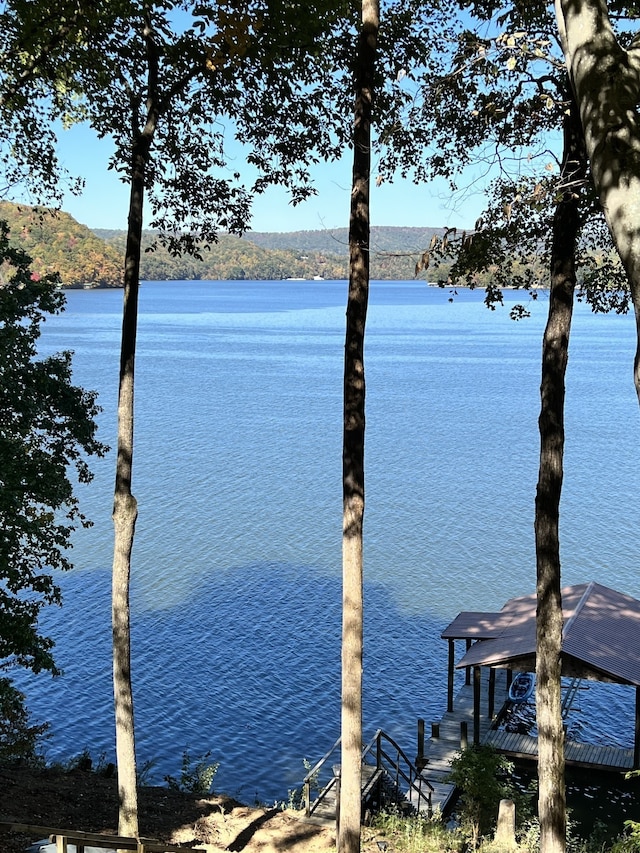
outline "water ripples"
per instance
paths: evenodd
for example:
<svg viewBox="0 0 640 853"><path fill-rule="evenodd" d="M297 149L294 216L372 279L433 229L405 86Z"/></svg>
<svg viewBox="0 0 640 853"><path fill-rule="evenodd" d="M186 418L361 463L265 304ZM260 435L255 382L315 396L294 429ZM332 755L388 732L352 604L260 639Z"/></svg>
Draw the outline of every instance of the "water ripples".
<svg viewBox="0 0 640 853"><path fill-rule="evenodd" d="M302 758L316 760L338 736L340 675L342 366L344 351L345 283L196 283L144 285L141 295L134 485L140 511L132 560L133 664L140 764L154 759L153 779L178 772L183 748L195 755L209 750L221 764L216 786L230 793L272 802L303 777ZM418 717L437 719L446 701L446 646L439 634L459 610L498 610L507 598L535 590L533 517L538 458L539 358L546 307L536 303L532 320L513 324L505 312L486 312L479 293L462 293L449 305L447 293L416 283L390 283L372 288L367 337L367 402L365 550L365 734L382 726L412 755ZM640 598L633 498L640 473L633 434L638 415L627 361L632 318L594 318L578 306L567 385L567 445L561 531L564 583L597 580ZM85 747L113 755L109 612L114 454L96 463L96 481L84 490L85 508L97 526L76 536L73 558L78 569L62 579L66 605L45 615L66 675L57 681L20 675L36 717L52 721L51 756L64 757ZM121 294L69 293L69 310L47 326L44 344L52 348L76 347L75 381L101 391L101 439L114 444ZM605 739L611 701L622 715L618 700L593 690L585 694L585 733Z"/></svg>

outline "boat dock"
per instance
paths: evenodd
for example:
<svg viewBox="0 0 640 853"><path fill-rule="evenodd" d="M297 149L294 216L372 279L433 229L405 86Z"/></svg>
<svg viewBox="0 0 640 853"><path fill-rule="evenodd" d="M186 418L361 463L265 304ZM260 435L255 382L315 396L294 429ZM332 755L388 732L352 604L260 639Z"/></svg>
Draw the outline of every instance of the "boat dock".
<svg viewBox="0 0 640 853"><path fill-rule="evenodd" d="M461 749L473 742L474 724L474 685L468 679L454 698L453 707L443 715L439 722L431 724L431 736L423 742L419 728L417 765L421 770L421 775L433 785L432 804L433 809L445 813L451 804L455 789L447 780L450 772L451 762ZM481 676L479 731L481 743L488 739L496 708L500 711L507 699L507 681L506 670L495 670L491 679L492 685L490 690L489 670L485 669Z"/></svg>
<svg viewBox="0 0 640 853"><path fill-rule="evenodd" d="M452 709L446 712L438 723L432 723L430 737L422 739L419 725L417 766L421 771L421 775L433 785L432 806L445 814L452 803L455 788L447 781L452 759L466 746L473 743L475 732L480 743L488 744L513 759L537 761L538 749L537 737L527 734L511 732L495 727L508 698L507 669L491 669L484 667L480 670L479 719L474 718L474 687L469 677L455 696ZM565 746L565 760L568 765L602 771L626 772L634 767L634 749L592 744L568 740ZM567 695L573 686L568 687L563 710L565 716L569 713L573 696Z"/></svg>
<svg viewBox="0 0 640 853"><path fill-rule="evenodd" d="M448 698L449 708L439 721L431 723L430 734L426 737L424 720L418 720L418 754L413 762L392 739L380 729L363 751L362 792L364 811L373 795L376 784L384 772L403 790L402 796L418 811L446 815L454 805L456 788L449 780L452 760L465 748L475 742L489 745L512 759L536 762L538 755L538 737L519 731L508 731L503 725L508 710L509 686L512 681L512 672L504 668L477 667L465 674L465 682L455 695L452 690ZM339 789L339 765L331 765L331 756L336 755L340 744L339 738L329 752L309 771L304 781L305 820L324 823L335 821L337 797ZM567 740L565 747L566 765L597 771L624 773L634 767L634 749ZM567 718L580 685L580 678L575 678L563 690L562 714ZM534 700L529 699L516 705L526 712L519 715L520 724L533 726L535 717ZM320 785L317 796L311 796L312 783L317 785L323 766L330 766L332 775Z"/></svg>

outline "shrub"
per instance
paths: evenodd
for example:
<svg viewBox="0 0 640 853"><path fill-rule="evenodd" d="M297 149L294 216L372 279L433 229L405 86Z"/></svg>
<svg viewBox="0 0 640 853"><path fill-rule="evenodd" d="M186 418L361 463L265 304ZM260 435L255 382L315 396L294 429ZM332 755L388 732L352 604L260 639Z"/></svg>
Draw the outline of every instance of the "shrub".
<svg viewBox="0 0 640 853"><path fill-rule="evenodd" d="M460 823L463 830L468 834L471 845L475 850L481 836L488 834L495 827L500 800L505 798L518 799L518 794L514 786L508 781L508 776L513 770L513 764L489 745L472 745L453 758L449 780L461 791Z"/></svg>
<svg viewBox="0 0 640 853"><path fill-rule="evenodd" d="M179 780L169 774L163 778L172 789L204 796L212 792L213 781L219 767L219 762L210 762L212 752L208 751L196 759L194 764L189 751L185 749L183 753L180 778Z"/></svg>
<svg viewBox="0 0 640 853"><path fill-rule="evenodd" d="M288 789L288 796L287 801L280 804L283 809L296 810L300 810L305 807L304 796L304 788L296 788ZM310 793L319 792L320 788L319 778L320 768L310 777ZM303 765L308 774L312 767L311 763L308 759L304 758Z"/></svg>
<svg viewBox="0 0 640 853"><path fill-rule="evenodd" d="M611 853L640 853L640 823L632 820L627 820L624 822L625 830L623 835L615 841L611 848Z"/></svg>

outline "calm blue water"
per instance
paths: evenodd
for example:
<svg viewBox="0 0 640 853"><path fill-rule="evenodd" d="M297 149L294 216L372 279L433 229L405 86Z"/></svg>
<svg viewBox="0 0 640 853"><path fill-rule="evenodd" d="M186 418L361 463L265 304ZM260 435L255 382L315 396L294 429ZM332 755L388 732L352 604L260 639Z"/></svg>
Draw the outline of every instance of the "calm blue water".
<svg viewBox="0 0 640 853"><path fill-rule="evenodd" d="M140 504L132 579L133 660L139 763L153 761L152 782L179 771L182 751L211 752L221 765L214 787L249 801L282 799L304 774L303 757L316 761L339 735L341 552L341 408L346 282L190 282L144 284L140 302L134 490ZM445 708L446 650L439 632L462 609L498 610L507 598L535 591L533 519L537 466L541 336L547 313L546 295L531 304L532 318L515 324L505 309L489 313L479 292L460 292L451 304L448 292L416 282L372 284L367 336L365 737L381 726L414 756L417 718L436 719ZM566 471L561 533L564 584L595 580L640 598L637 537L638 405L632 383L633 318L595 315L577 306L568 374ZM46 615L45 626L55 638L63 678L20 677L35 717L53 722L49 758L65 758L85 748L113 759L110 647L110 588L114 453L95 464L96 480L81 493L94 528L76 535L73 572L62 578L65 606ZM100 391L102 440L115 444L115 415L122 292L71 291L65 315L48 321L42 348L75 350L75 382ZM632 691L599 686L580 697L585 737L632 743Z"/></svg>

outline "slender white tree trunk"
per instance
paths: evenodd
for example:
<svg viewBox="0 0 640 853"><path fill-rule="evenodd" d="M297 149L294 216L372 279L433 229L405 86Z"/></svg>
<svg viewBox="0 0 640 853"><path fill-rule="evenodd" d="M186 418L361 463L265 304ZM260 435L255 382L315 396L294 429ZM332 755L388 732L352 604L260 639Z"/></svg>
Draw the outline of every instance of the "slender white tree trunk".
<svg viewBox="0 0 640 853"><path fill-rule="evenodd" d="M134 436L134 384L138 302L140 245L144 180L145 155L142 150L133 161L128 239L125 260L124 297L118 406L118 450L113 514L114 528L114 550L112 583L113 674L117 765L119 800L119 835L135 837L138 831L134 710L130 655L130 606L129 602L131 559L137 516L137 502L132 493L132 479Z"/></svg>
<svg viewBox="0 0 640 853"><path fill-rule="evenodd" d="M129 597L130 593L131 560L137 516L137 503L132 491L134 436L134 394L140 260L146 171L158 117L158 75L159 61L151 21L147 18L143 32L147 47L148 75L147 120L142 131L134 135L132 146L130 198L127 240L125 255L123 320L122 324L118 410L118 448L113 515L115 533L112 586L113 675L116 731L116 748L119 800L119 832L121 836L138 837L137 777L133 696L130 655L131 642ZM134 112L132 125L136 126L137 116Z"/></svg>
<svg viewBox="0 0 640 853"><path fill-rule="evenodd" d="M371 160L370 129L379 11L379 0L364 0L362 8L362 28L358 43L354 137L353 179L350 218L350 272L345 351L343 461L343 612L342 635L342 710L341 714L342 754L338 848L341 853L360 853L361 803L363 600L363 543L365 403L364 341L369 285L369 240L370 224L369 201Z"/></svg>

